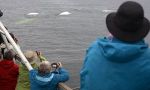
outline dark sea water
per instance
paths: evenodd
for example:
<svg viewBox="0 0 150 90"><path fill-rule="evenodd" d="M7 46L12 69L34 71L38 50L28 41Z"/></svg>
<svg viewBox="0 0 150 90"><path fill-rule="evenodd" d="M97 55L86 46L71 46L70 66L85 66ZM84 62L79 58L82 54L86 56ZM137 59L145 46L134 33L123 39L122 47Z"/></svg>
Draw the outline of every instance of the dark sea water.
<svg viewBox="0 0 150 90"><path fill-rule="evenodd" d="M88 47L90 43L98 37L102 37L108 34L107 29L105 23L105 19L106 15L110 12L103 12L103 10L116 10L120 4L127 0L0 0L0 8L4 13L4 15L1 19L1 20L9 30L9 32L10 32L14 33L19 40L19 43L22 50L38 50L42 52L47 57L49 61L54 62L60 61L63 63L64 67L68 69L70 73L71 77L69 81L67 83L70 87L74 88L75 87L79 87L80 83L79 78L79 72L83 61L86 48ZM143 6L145 11L145 15L149 20L150 18L150 0L133 0L140 2ZM71 13L71 14L66 16L62 16L58 15L62 12L64 12L67 11ZM29 16L26 14L34 12L39 13L39 15L35 16ZM149 34L146 38L146 42L150 43L150 36Z"/></svg>

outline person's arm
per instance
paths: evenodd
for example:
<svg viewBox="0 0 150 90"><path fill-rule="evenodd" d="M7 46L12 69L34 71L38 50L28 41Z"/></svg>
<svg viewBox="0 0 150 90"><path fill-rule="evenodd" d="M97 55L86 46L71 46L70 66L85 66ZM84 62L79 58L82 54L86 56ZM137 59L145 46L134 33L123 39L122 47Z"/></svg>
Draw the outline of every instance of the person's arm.
<svg viewBox="0 0 150 90"><path fill-rule="evenodd" d="M42 57L42 53L38 51L34 51L36 52L38 57L39 57L40 61L40 62L44 61L48 61L47 60L43 55Z"/></svg>
<svg viewBox="0 0 150 90"><path fill-rule="evenodd" d="M31 69L29 72L29 76L31 80L32 78L37 71L35 69Z"/></svg>
<svg viewBox="0 0 150 90"><path fill-rule="evenodd" d="M39 58L41 62L43 61L47 61L47 60L44 56L40 55Z"/></svg>
<svg viewBox="0 0 150 90"><path fill-rule="evenodd" d="M56 79L57 77L58 82L64 82L68 80L69 80L69 72L65 69L61 67L61 68L58 69L59 74L56 74Z"/></svg>
<svg viewBox="0 0 150 90"><path fill-rule="evenodd" d="M66 69L62 68L62 64L63 63L59 62L57 63L59 67L57 68L57 72L59 73L55 74L56 78L56 82L59 83L60 82L64 82L68 80L69 80L69 73Z"/></svg>

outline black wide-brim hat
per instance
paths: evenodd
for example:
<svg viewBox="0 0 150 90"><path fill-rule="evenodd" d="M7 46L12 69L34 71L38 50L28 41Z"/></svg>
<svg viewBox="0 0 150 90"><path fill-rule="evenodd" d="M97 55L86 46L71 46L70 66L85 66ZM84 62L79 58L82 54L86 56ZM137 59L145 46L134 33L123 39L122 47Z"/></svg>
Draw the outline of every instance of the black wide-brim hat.
<svg viewBox="0 0 150 90"><path fill-rule="evenodd" d="M129 1L124 3L119 7L119 8L117 12L109 13L111 14L107 15L106 20L106 24L109 31L113 36L122 41L131 42L136 42L141 40L148 34L150 27L150 23L148 19L144 17L144 10L142 13L142 11L138 11L139 8L142 10L144 9L140 7L139 6L139 4L135 2ZM135 27L136 27L135 30L134 30L134 26L129 24L128 23L131 23L130 20L126 20L129 19L133 18L134 20L134 14L136 18L136 16L135 12L137 11L138 13L137 17L141 17L139 18L141 19L142 16L142 20L139 20L140 22L140 24L137 24ZM130 29L131 26L131 29L133 29L133 30L126 30L129 29ZM130 22L127 23L126 22L125 21L125 20ZM131 17L128 18L128 16L130 16L131 14ZM133 5L137 5L137 6L133 6ZM122 19L119 18L121 17ZM138 6L138 8L136 7ZM135 11L132 11L133 10ZM124 15L125 14L127 15Z"/></svg>

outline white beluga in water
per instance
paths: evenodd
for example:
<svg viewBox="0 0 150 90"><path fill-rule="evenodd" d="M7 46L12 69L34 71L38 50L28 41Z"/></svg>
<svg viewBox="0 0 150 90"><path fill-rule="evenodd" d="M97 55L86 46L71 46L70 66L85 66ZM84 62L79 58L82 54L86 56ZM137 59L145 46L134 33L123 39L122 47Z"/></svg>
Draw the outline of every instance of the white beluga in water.
<svg viewBox="0 0 150 90"><path fill-rule="evenodd" d="M104 9L106 10L102 10L102 12L106 13L115 12L115 10Z"/></svg>
<svg viewBox="0 0 150 90"><path fill-rule="evenodd" d="M25 18L24 18L20 20L16 21L16 24L26 24L31 23L37 19L38 18L34 18L40 14L38 13L33 12L31 13L25 14Z"/></svg>
<svg viewBox="0 0 150 90"><path fill-rule="evenodd" d="M70 15L71 13L67 11L63 12L58 15Z"/></svg>
<svg viewBox="0 0 150 90"><path fill-rule="evenodd" d="M31 16L36 16L40 13L34 13L36 12L32 13L29 13L26 15Z"/></svg>

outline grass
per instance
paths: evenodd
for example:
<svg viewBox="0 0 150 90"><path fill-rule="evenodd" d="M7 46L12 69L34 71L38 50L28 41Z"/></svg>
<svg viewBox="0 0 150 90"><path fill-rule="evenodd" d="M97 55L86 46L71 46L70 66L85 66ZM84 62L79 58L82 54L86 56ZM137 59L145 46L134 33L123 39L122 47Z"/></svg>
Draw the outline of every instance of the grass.
<svg viewBox="0 0 150 90"><path fill-rule="evenodd" d="M17 88L16 90L30 90L30 86L29 77L29 72L25 66L21 65L19 65L19 77L18 81Z"/></svg>

